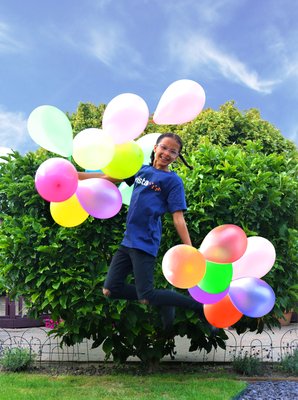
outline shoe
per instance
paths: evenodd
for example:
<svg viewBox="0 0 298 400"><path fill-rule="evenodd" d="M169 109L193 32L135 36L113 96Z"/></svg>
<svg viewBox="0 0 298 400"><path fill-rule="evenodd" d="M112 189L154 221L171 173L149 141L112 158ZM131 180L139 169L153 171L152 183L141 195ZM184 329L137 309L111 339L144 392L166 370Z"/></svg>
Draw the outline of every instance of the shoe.
<svg viewBox="0 0 298 400"><path fill-rule="evenodd" d="M209 337L211 339L218 335L218 332L219 334L220 329L214 326L209 324L209 328L210 332Z"/></svg>
<svg viewBox="0 0 298 400"><path fill-rule="evenodd" d="M175 307L173 306L161 306L160 312L163 328L164 331L170 331L172 328L174 323L175 317Z"/></svg>

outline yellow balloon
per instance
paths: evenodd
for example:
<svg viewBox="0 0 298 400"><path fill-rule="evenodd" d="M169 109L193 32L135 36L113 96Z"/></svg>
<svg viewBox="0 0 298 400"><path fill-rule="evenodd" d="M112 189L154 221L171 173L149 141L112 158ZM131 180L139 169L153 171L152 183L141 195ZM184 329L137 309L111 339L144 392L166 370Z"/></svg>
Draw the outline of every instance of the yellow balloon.
<svg viewBox="0 0 298 400"><path fill-rule="evenodd" d="M75 194L65 201L61 202L50 202L50 212L55 222L60 225L64 227L74 227L79 225L87 219L89 215L82 207L78 200Z"/></svg>
<svg viewBox="0 0 298 400"><path fill-rule="evenodd" d="M114 156L112 160L106 167L102 169L105 174L111 177L118 179L124 179L134 175L141 167L143 163L144 159L144 154L141 148L136 142L132 141L121 144L115 146L115 152Z"/></svg>

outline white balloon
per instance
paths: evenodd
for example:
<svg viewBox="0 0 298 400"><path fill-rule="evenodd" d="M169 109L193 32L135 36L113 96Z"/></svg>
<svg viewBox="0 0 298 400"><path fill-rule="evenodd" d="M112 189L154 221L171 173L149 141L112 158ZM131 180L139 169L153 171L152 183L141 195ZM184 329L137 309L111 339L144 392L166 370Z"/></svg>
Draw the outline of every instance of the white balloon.
<svg viewBox="0 0 298 400"><path fill-rule="evenodd" d="M247 247L245 252L242 257L233 263L233 275L232 280L247 277L253 277L260 278L267 274L273 266L275 261L276 255L275 249L272 243L268 239L258 236L253 236L247 238Z"/></svg>
<svg viewBox="0 0 298 400"><path fill-rule="evenodd" d="M186 79L182 79L172 83L165 91L162 95L160 99L154 114L153 117L154 122L158 124L180 124L188 122L194 119L202 110L204 106L206 98L204 90L200 84L194 81Z"/></svg>
<svg viewBox="0 0 298 400"><path fill-rule="evenodd" d="M145 101L138 95L130 93L123 93L112 99L108 104L104 112L102 122L102 127L105 132L111 136L116 144L122 144L138 137L144 130L148 122L149 116L149 110Z"/></svg>
<svg viewBox="0 0 298 400"><path fill-rule="evenodd" d="M0 163L6 163L7 161L1 158L3 156L8 156L8 155L13 153L13 150L10 148L5 147L1 146L0 145Z"/></svg>

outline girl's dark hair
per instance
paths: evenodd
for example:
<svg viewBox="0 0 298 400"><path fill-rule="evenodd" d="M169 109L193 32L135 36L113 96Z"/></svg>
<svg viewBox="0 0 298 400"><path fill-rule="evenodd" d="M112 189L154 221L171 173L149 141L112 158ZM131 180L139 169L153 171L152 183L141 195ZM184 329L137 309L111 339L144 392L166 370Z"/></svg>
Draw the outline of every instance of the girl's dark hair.
<svg viewBox="0 0 298 400"><path fill-rule="evenodd" d="M168 133L164 133L159 136L156 142L156 144L160 143L162 139L167 137L170 138L174 139L179 145L180 146L179 157L185 166L186 165L191 171L193 168L193 167L187 163L187 162L184 158L181 153L183 147L183 143L180 137L176 134L169 132ZM154 158L155 154L153 150L152 151L150 158L151 160L150 164L152 167L154 160Z"/></svg>

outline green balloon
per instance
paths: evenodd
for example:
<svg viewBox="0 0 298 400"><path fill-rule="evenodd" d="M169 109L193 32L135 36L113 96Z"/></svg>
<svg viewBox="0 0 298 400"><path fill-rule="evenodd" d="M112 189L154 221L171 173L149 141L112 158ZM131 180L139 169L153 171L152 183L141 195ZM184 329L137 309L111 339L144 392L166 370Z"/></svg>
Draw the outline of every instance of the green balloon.
<svg viewBox="0 0 298 400"><path fill-rule="evenodd" d="M230 284L232 279L233 271L232 263L223 264L211 262L212 261L206 261L206 272L202 280L199 282L198 287L208 293L215 294L220 293L226 290Z"/></svg>
<svg viewBox="0 0 298 400"><path fill-rule="evenodd" d="M128 206L130 205L131 198L133 189L133 185L129 186L124 182L122 182L119 186L118 188L121 194L122 198L122 203Z"/></svg>
<svg viewBox="0 0 298 400"><path fill-rule="evenodd" d="M73 136L71 124L65 113L53 106L48 105L44 105L38 107L32 111L28 119L27 124L28 131L33 140L42 147L50 151L65 157L69 157L72 155L73 145Z"/></svg>
<svg viewBox="0 0 298 400"><path fill-rule="evenodd" d="M134 175L141 167L143 163L144 157L143 151L139 145L136 142L132 141L121 144L115 146L115 152L114 156L112 160L106 167L102 168L103 172L108 176L118 179L124 179Z"/></svg>

